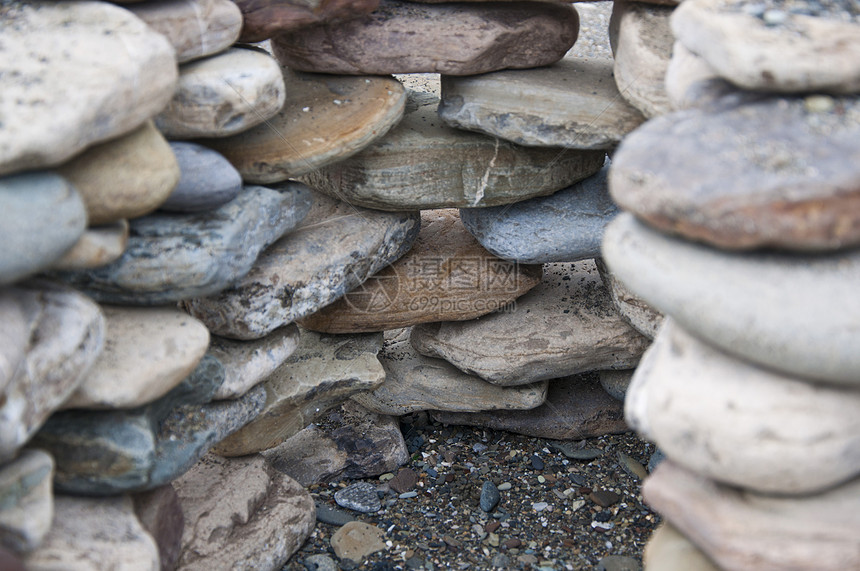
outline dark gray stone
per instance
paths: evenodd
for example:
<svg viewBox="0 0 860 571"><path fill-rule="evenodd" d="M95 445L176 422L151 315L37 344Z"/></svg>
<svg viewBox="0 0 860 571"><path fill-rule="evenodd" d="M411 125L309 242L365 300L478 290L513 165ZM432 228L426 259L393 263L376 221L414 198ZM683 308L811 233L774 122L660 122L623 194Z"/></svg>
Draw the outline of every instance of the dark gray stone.
<svg viewBox="0 0 860 571"><path fill-rule="evenodd" d="M316 504L316 515L317 521L332 525L341 526L351 521L356 521L356 517L342 510L341 510L320 504Z"/></svg>
<svg viewBox="0 0 860 571"><path fill-rule="evenodd" d="M342 507L364 513L374 513L381 509L381 503L376 491L376 487L369 483L365 482L357 482L347 487L336 492L334 496L336 503Z"/></svg>
<svg viewBox="0 0 860 571"><path fill-rule="evenodd" d="M242 189L242 179L240 174L220 153L198 144L187 142L171 142L170 146L179 165L181 175L179 182L165 202L161 204L160 209L169 211L188 212L204 211L216 208L234 199Z"/></svg>
<svg viewBox="0 0 860 571"><path fill-rule="evenodd" d="M488 480L483 483L479 500L480 508L485 512L491 512L498 504L501 498L500 493L494 483Z"/></svg>

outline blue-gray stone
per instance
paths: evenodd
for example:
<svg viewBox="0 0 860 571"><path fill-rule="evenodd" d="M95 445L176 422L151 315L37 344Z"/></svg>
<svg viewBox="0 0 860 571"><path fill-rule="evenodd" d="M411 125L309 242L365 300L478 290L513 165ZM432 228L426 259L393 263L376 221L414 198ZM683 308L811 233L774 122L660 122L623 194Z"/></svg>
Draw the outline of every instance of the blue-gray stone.
<svg viewBox="0 0 860 571"><path fill-rule="evenodd" d="M186 212L194 212L214 209L234 199L242 189L242 177L228 160L219 153L202 145L181 141L175 141L169 142L180 168L180 180L166 201L161 204L160 209L169 211Z"/></svg>
<svg viewBox="0 0 860 571"><path fill-rule="evenodd" d="M224 368L216 358L207 355L186 379L161 399L137 409L105 411L66 411L53 415L34 438L32 444L51 453L56 461L55 489L65 493L91 495L106 495L151 489L172 481L190 469L212 446L257 416L265 403L265 389L260 385L237 400L209 402L224 379Z"/></svg>
<svg viewBox="0 0 860 571"><path fill-rule="evenodd" d="M483 482L479 502L480 508L485 512L491 512L498 504L501 498L500 493L496 486L490 480Z"/></svg>
<svg viewBox="0 0 860 571"><path fill-rule="evenodd" d="M529 264L576 261L599 256L604 227L618 214L618 209L609 196L607 182L608 162L597 174L549 196L536 198L504 206L461 209L460 214L462 222L472 235L488 250L495 255L508 260Z"/></svg>
<svg viewBox="0 0 860 571"><path fill-rule="evenodd" d="M246 187L235 199L215 210L194 214L159 213L132 220L127 250L117 262L92 270L56 273L56 277L79 288L101 302L134 305L157 305L199 296L211 295L231 285L248 273L260 252L298 224L310 210L310 193L303 185L292 183L279 190L255 186Z"/></svg>
<svg viewBox="0 0 860 571"><path fill-rule="evenodd" d="M73 246L84 233L87 223L87 217L84 202L72 185L59 175L48 173L28 173L0 179L0 285L8 284L48 268Z"/></svg>

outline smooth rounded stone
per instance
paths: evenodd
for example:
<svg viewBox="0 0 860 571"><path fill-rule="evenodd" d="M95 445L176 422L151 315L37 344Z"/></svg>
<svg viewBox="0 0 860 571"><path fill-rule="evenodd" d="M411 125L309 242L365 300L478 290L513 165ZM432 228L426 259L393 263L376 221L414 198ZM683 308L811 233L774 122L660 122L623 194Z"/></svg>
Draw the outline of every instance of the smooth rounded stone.
<svg viewBox="0 0 860 571"><path fill-rule="evenodd" d="M106 305L101 307L106 326L104 348L85 376L83 381L69 399L64 402L61 409L117 409L138 407L161 397L177 385L192 372L207 350L210 337L207 328L194 318L172 307L138 308Z"/></svg>
<svg viewBox="0 0 860 571"><path fill-rule="evenodd" d="M538 266L519 265L497 258L486 251L469 233L460 221L457 210L447 209L439 211L426 211L421 214L421 229L413 246L404 256L386 267L343 297L299 321L304 328L331 333L345 333L389 330L426 322L467 320L514 305L516 299L540 283L542 268Z"/></svg>
<svg viewBox="0 0 860 571"><path fill-rule="evenodd" d="M28 350L31 332L30 325L30 317L24 305L19 302L19 289L2 287L0 291L0 333L0 391L4 391L13 378L19 366L24 360Z"/></svg>
<svg viewBox="0 0 860 571"><path fill-rule="evenodd" d="M631 214L621 214L607 229L603 247L606 264L629 288L669 316L686 330L731 354L790 375L859 387L860 355L856 350L856 325L860 320L860 304L855 291L860 275L860 253L853 251L840 254L805 256L766 253L740 255L722 252L663 235L637 222Z"/></svg>
<svg viewBox="0 0 860 571"><path fill-rule="evenodd" d="M240 39L244 42L259 42L283 32L307 26L340 21L368 14L378 7L380 0L336 0L332 1L318 0L237 0L236 3L241 10L244 22Z"/></svg>
<svg viewBox="0 0 860 571"><path fill-rule="evenodd" d="M193 214L158 213L130 221L130 235L127 249L120 259L110 265L87 271L59 272L54 276L82 290L100 302L130 305L158 305L221 291L247 274L251 269L260 252L298 224L310 209L310 194L302 185L291 184L279 191L250 185L232 201L215 210Z"/></svg>
<svg viewBox="0 0 860 571"><path fill-rule="evenodd" d="M380 551L386 551L388 548L384 540L385 532L378 527L364 522L356 521L347 523L335 532L331 538L331 545L339 559L345 559L360 562L373 553Z"/></svg>
<svg viewBox="0 0 860 571"><path fill-rule="evenodd" d="M653 533L644 547L643 558L643 564L646 569L658 569L662 571L719 571L718 567L700 550L670 524L663 522Z"/></svg>
<svg viewBox="0 0 860 571"><path fill-rule="evenodd" d="M599 171L604 162L605 152L522 146L481 134L454 129L443 124L436 114L437 96L424 92L410 91L404 119L381 140L349 158L309 173L299 178L315 189L353 204L381 210L404 210L490 206L505 204L554 193Z"/></svg>
<svg viewBox="0 0 860 571"><path fill-rule="evenodd" d="M457 412L472 412L484 410L512 410L531 409L541 405L545 400L547 392L547 381L512 387L500 387L489 383L478 377L464 373L446 361L423 356L411 346L408 329L397 338L387 339L379 358L385 371L385 382L373 391L356 394L351 398L368 409L378 413L399 416L417 411L430 409Z"/></svg>
<svg viewBox="0 0 860 571"><path fill-rule="evenodd" d="M795 5L777 0L765 0L753 3L749 0L690 0L682 3L672 18L672 30L679 41L694 53L698 54L723 77L744 89L774 92L807 92L860 93L860 70L856 64L860 56L860 44L856 41L860 32L860 20L856 7L849 2L804 2L797 5L799 11L790 10Z"/></svg>
<svg viewBox="0 0 860 571"><path fill-rule="evenodd" d="M204 144L222 153L239 171L246 181L265 184L287 180L347 158L381 138L402 119L406 102L406 91L400 83L391 77L337 76L303 73L282 68L287 89L286 101L280 111L265 123L230 137L201 140Z"/></svg>
<svg viewBox="0 0 860 571"><path fill-rule="evenodd" d="M104 343L105 322L98 305L77 292L48 282L31 282L25 285L7 288L5 295L20 306L28 326L25 338L27 343L26 354L0 395L0 463L12 460L19 448L23 446L48 418L79 386L101 351Z"/></svg>
<svg viewBox="0 0 860 571"><path fill-rule="evenodd" d="M662 463L643 484L644 499L670 523L682 532L721 568L742 571L780 571L788 569L812 569L823 571L838 571L860 568L860 552L857 548L856 530L860 527L860 513L856 508L860 499L860 478L821 494L793 498L759 494L716 483L667 461Z"/></svg>
<svg viewBox="0 0 860 571"><path fill-rule="evenodd" d="M341 526L352 521L357 521L357 518L351 514L341 509L330 507L320 502L316 502L316 516L317 522L325 523L329 525Z"/></svg>
<svg viewBox="0 0 860 571"><path fill-rule="evenodd" d="M145 2L132 4L125 7L155 30L164 35L175 49L177 62L181 63L220 52L230 47L238 39L243 24L242 15L236 4L228 0L150 0Z"/></svg>
<svg viewBox="0 0 860 571"><path fill-rule="evenodd" d="M298 347L288 359L261 384L267 395L265 406L257 418L216 446L215 452L223 456L238 456L255 453L275 447L357 392L376 389L383 381L386 375L376 356L382 346L382 334L372 334L345 336L322 335L302 330Z"/></svg>
<svg viewBox="0 0 860 571"><path fill-rule="evenodd" d="M724 96L737 93L738 89L717 74L704 59L691 52L680 42L676 41L673 46L671 59L666 72L665 81L666 92L672 107L678 110L707 106L716 103ZM750 91L749 96L753 97L758 95Z"/></svg>
<svg viewBox="0 0 860 571"><path fill-rule="evenodd" d="M205 323L213 334L238 339L256 339L267 335L276 329L317 311L363 283L372 275L399 258L410 249L419 232L421 218L417 212L381 212L358 208L312 192L313 207L311 212L294 232L278 241L260 255L251 271L230 288L212 297L187 300L181 304L184 309Z"/></svg>
<svg viewBox="0 0 860 571"><path fill-rule="evenodd" d="M54 463L50 455L40 450L24 450L16 459L0 467L0 545L18 553L31 551L38 548L51 527L54 516L52 482Z"/></svg>
<svg viewBox="0 0 860 571"><path fill-rule="evenodd" d="M500 492L493 482L488 480L483 482L479 500L479 506L482 511L489 513L497 506L501 498Z"/></svg>
<svg viewBox="0 0 860 571"><path fill-rule="evenodd" d="M666 92L665 77L671 56L674 40L670 26L670 18L674 7L634 2L614 2L609 29L614 58L614 76L617 87L622 97L649 118L671 112L672 108Z"/></svg>
<svg viewBox="0 0 860 571"><path fill-rule="evenodd" d="M12 283L49 267L71 249L84 233L87 223L87 214L83 200L73 186L66 180L52 173L28 173L0 179L0 242L3 246L0 256L0 285Z"/></svg>
<svg viewBox="0 0 860 571"><path fill-rule="evenodd" d="M633 293L608 269L601 258L596 258L596 264L602 280L608 286L613 305L624 320L645 337L652 340L656 337L658 330L664 319L664 315Z"/></svg>
<svg viewBox="0 0 860 571"><path fill-rule="evenodd" d="M575 42L579 29L579 18L573 6L541 2L504 3L476 6L465 3L426 5L390 0L382 0L378 9L368 15L339 23L307 27L281 34L272 39L273 53L285 65L296 70L340 74L379 74L432 72L453 75L472 75L510 68L528 68L548 65L562 58Z"/></svg>
<svg viewBox="0 0 860 571"><path fill-rule="evenodd" d="M165 38L126 10L108 3L91 1L49 3L21 1L4 5L4 21L16 23L0 28L0 43L4 45L3 62L4 82L0 103L3 127L0 131L0 174L60 164L90 145L127 133L160 111L171 99L178 77L173 49Z"/></svg>
<svg viewBox="0 0 860 571"><path fill-rule="evenodd" d="M155 118L155 125L169 138L176 139L200 137L222 137L235 134L262 123L276 114L285 102L285 86L280 66L267 52L253 49L231 48L224 52L180 66L178 83L173 98Z"/></svg>
<svg viewBox="0 0 860 571"><path fill-rule="evenodd" d="M376 491L376 487L372 483L359 481L339 490L334 494L334 498L337 504L344 508L363 513L375 513L381 509L381 503Z"/></svg>
<svg viewBox="0 0 860 571"><path fill-rule="evenodd" d="M310 494L292 479L268 466L260 456L230 459L208 455L174 483L179 498L188 523L182 537L183 550L177 569L182 571L224 569L280 569L305 541L313 529L315 521L315 506Z"/></svg>
<svg viewBox="0 0 860 571"><path fill-rule="evenodd" d="M550 66L524 70L508 70L469 77L443 76L441 101L438 110L439 116L450 126L484 133L523 145L561 147L573 149L605 149L615 147L624 136L645 120L642 114L624 100L618 92L613 75L613 63L611 59L567 57Z"/></svg>
<svg viewBox="0 0 860 571"><path fill-rule="evenodd" d="M599 381L604 390L611 396L620 401L624 401L626 397L627 391L633 376L634 370L629 369L627 370L619 370L615 371L611 370L603 371L598 372Z"/></svg>
<svg viewBox="0 0 860 571"><path fill-rule="evenodd" d="M304 486L347 479L374 477L394 470L409 461L409 454L396 417L376 414L351 401L346 401L341 407L328 414L325 422L320 425L311 424L278 446L262 452L263 457L276 469L287 474Z"/></svg>
<svg viewBox="0 0 860 571"><path fill-rule="evenodd" d="M125 220L120 220L111 224L87 228L75 244L57 261L52 266L53 270L81 270L97 268L114 262L123 254L127 247L129 235L129 223Z"/></svg>
<svg viewBox="0 0 860 571"><path fill-rule="evenodd" d="M815 384L766 370L736 359L692 337L668 319L637 370L630 387L625 410L627 422L645 438L655 443L675 462L701 475L727 484L762 493L785 494L810 494L822 491L860 475L860 417L860 392L854 387L840 387Z"/></svg>
<svg viewBox="0 0 860 571"><path fill-rule="evenodd" d="M534 198L509 205L484 208L461 209L460 216L465 228L488 250L501 258L527 264L558 262L570 262L599 256L604 227L618 213L618 208L609 197L607 182L608 162L600 172L549 196Z"/></svg>
<svg viewBox="0 0 860 571"><path fill-rule="evenodd" d="M612 197L621 206L658 229L727 249L770 247L807 251L831 250L860 244L860 187L855 183L860 175L860 97L829 99L833 105L830 110L810 110L807 99L775 97L710 108L681 111L651 121L625 139L615 154L609 182ZM726 184L726 174L731 172L731 184Z"/></svg>
<svg viewBox="0 0 860 571"><path fill-rule="evenodd" d="M262 387L255 388L238 400L209 402L224 378L223 367L212 356L206 356L192 374L164 397L137 409L118 411L67 411L54 414L32 440L32 445L50 451L56 462L55 489L65 493L102 496L132 491L146 491L172 481L188 470L214 445L258 415L265 403L266 395Z"/></svg>
<svg viewBox="0 0 860 571"><path fill-rule="evenodd" d="M609 555L601 558L596 567L596 571L641 571L642 568L639 561L633 557L616 555Z"/></svg>
<svg viewBox="0 0 860 571"><path fill-rule="evenodd" d="M219 153L201 145L182 141L174 141L169 143L178 163L181 174L177 184L169 196L160 206L161 210L181 212L194 212L214 209L234 199L242 189L242 177L229 161Z"/></svg>
<svg viewBox="0 0 860 571"><path fill-rule="evenodd" d="M496 385L513 386L595 370L612 369L627 369L635 366L650 342L624 322L612 306L608 291L602 283L592 260L567 264L544 265L544 278L541 284L517 300L515 312L497 312L469 322L447 322L419 325L412 328L411 341L418 352L426 356L443 358L466 373L476 375Z"/></svg>
<svg viewBox="0 0 860 571"><path fill-rule="evenodd" d="M594 374L586 374L551 380L546 400L540 407L525 411L490 411L471 413L462 413L435 411L431 413L435 421L450 425L468 425L507 431L534 437L561 440L582 439L626 432L630 430L624 422L623 405L605 392Z"/></svg>
<svg viewBox="0 0 860 571"><path fill-rule="evenodd" d="M214 398L218 400L238 398L265 379L281 366L288 357L293 354L299 343L299 331L295 324L278 329L269 335L258 340L248 341L239 341L218 337L212 337L209 348L209 354L213 355L224 365L225 379L216 392Z"/></svg>
<svg viewBox="0 0 860 571"><path fill-rule="evenodd" d="M175 569L181 553L183 531L185 527L185 519L178 495L171 484L167 484L153 490L133 495L135 513L144 529L152 536L158 548L161 570L171 570Z"/></svg>
<svg viewBox="0 0 860 571"><path fill-rule="evenodd" d="M91 498L68 496L56 496L54 522L42 545L23 559L28 571L53 571L59 569L67 571L91 571L95 569L119 569L130 571L158 571L160 562L157 544L141 525L134 512L133 502L129 496L124 495L115 497Z"/></svg>
<svg viewBox="0 0 860 571"><path fill-rule="evenodd" d="M140 217L153 211L168 198L180 179L180 169L171 147L150 120L128 134L92 147L59 167L57 171L74 186L86 204L88 223L92 225L108 224L123 219Z"/></svg>

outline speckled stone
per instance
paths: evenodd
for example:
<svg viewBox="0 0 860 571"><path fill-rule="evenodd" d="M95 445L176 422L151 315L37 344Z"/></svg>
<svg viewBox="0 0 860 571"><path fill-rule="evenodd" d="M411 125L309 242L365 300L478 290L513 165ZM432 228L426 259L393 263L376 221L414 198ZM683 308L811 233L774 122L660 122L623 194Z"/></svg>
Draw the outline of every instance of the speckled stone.
<svg viewBox="0 0 860 571"><path fill-rule="evenodd" d="M356 482L338 491L334 494L334 498L337 504L342 507L363 513L374 513L381 509L381 503L376 491L376 487L372 484L368 482Z"/></svg>
<svg viewBox="0 0 860 571"><path fill-rule="evenodd" d="M160 206L162 210L182 212L194 212L214 209L236 198L242 188L242 177L229 161L219 153L201 145L182 141L174 141L169 144L175 156L180 170L178 182L170 194Z"/></svg>

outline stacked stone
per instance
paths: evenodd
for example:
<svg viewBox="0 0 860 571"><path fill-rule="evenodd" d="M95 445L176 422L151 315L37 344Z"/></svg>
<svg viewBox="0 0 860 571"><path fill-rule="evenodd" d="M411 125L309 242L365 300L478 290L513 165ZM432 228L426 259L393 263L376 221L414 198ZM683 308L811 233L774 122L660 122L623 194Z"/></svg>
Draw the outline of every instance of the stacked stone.
<svg viewBox="0 0 860 571"><path fill-rule="evenodd" d="M666 93L675 111L656 117L628 136L617 150L609 177L611 197L625 210L606 230L603 249L607 266L628 289L668 316L632 379L626 403L626 419L643 436L657 443L669 458L644 482L643 496L668 521L646 548L646 566L655 569L847 569L860 567L858 499L860 492L860 362L857 347L860 307L854 291L860 265L860 218L857 207L860 172L860 14L856 3L780 0L685 0L670 17L676 43L666 77Z"/></svg>

